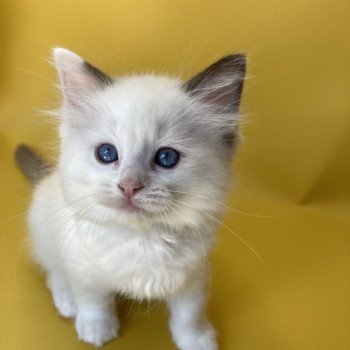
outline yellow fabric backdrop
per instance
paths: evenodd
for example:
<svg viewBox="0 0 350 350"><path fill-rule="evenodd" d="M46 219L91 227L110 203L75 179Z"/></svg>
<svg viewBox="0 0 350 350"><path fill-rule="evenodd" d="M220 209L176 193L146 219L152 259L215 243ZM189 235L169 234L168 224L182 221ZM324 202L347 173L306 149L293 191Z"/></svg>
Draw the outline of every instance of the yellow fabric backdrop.
<svg viewBox="0 0 350 350"><path fill-rule="evenodd" d="M5 350L90 349L89 345L78 342L71 322L60 318L56 313L40 272L31 263L27 253L24 211L29 202L30 188L11 160L15 144L24 141L43 151L45 143L55 143L57 139L48 118L39 116L39 110L57 106L58 98L53 88L56 78L54 70L48 63L52 46L63 46L73 50L114 75L137 71L152 71L188 76L225 54L238 50L248 52L248 74L242 106L246 119L242 129L245 139L236 162L236 189L227 203L232 209L227 212L212 259L213 263L209 315L218 330L221 350L350 349L350 43L350 2L346 0L298 0L290 1L268 0L195 1L83 0L9 0L0 2L0 201L0 348ZM165 308L160 304L141 305L123 302L120 307L122 330L121 338L107 345L105 349L174 349L167 329ZM236 233L259 253L264 263L236 237Z"/></svg>

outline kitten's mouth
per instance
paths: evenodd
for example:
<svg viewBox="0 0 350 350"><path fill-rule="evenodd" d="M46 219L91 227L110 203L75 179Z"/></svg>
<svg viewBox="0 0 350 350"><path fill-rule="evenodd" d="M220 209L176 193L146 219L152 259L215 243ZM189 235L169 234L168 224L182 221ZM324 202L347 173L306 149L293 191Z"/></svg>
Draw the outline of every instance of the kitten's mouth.
<svg viewBox="0 0 350 350"><path fill-rule="evenodd" d="M131 215L132 216L147 216L151 215L151 212L145 208L135 200L131 200L124 198L126 199L118 200L102 200L101 203L120 212Z"/></svg>
<svg viewBox="0 0 350 350"><path fill-rule="evenodd" d="M134 203L129 200L127 201L126 201L119 206L120 209L130 213L134 213L136 212L143 211L143 209L138 206Z"/></svg>
<svg viewBox="0 0 350 350"><path fill-rule="evenodd" d="M147 211L143 208L138 205L135 201L129 199L125 199L127 200L123 200L120 204L117 205L118 209L122 211L131 215L143 215L147 214Z"/></svg>

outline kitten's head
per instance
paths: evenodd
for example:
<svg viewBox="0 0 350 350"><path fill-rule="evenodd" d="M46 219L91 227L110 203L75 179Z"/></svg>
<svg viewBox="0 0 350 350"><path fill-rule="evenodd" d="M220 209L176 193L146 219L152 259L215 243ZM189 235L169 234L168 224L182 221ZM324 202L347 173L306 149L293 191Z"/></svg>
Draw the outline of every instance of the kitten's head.
<svg viewBox="0 0 350 350"><path fill-rule="evenodd" d="M147 75L112 78L71 52L57 47L54 51L54 60L59 74L63 100L61 116L61 154L59 169L66 199L75 208L77 215L87 215L90 219L98 221L110 220L142 222L170 223L175 225L197 224L221 211L223 196L228 192L230 163L238 136L238 113L245 72L245 58L242 54L226 56L186 82L166 77Z"/></svg>

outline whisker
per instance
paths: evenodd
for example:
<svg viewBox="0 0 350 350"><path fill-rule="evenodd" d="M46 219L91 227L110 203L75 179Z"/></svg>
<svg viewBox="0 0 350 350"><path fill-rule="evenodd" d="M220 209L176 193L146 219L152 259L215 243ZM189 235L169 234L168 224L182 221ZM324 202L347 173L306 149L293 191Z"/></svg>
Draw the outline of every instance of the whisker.
<svg viewBox="0 0 350 350"><path fill-rule="evenodd" d="M208 196L194 192L184 191L177 191L171 190L170 193L177 193L195 195L193 196L201 197L215 203L220 205L230 210L246 216L262 218L271 218L280 217L284 215L288 214L288 212L279 213L279 214L270 215L266 215L247 213L231 207L221 202L215 200Z"/></svg>
<svg viewBox="0 0 350 350"><path fill-rule="evenodd" d="M197 239L201 244L201 246L203 253L204 260L201 274L198 279L199 280L200 280L204 277L206 269L206 267L208 267L209 281L209 287L208 292L207 299L209 299L211 290L211 271L207 252L200 232L198 227L196 227L192 225L188 225L191 230L194 234ZM169 200L173 205L180 206L170 200ZM188 241L188 236L186 231L186 236ZM183 216L180 217L183 218ZM189 246L189 241L188 244Z"/></svg>
<svg viewBox="0 0 350 350"><path fill-rule="evenodd" d="M63 249L64 245L69 237L69 236L72 231L72 234L69 240L65 250L64 257L67 253L70 245L74 237L74 234L73 229L76 228L79 230L85 222L83 219L86 214L91 210L91 208L90 203L88 206L81 209L83 210L79 210L79 220L73 218L73 223L70 227L67 232L65 232L61 241L60 242L58 248L60 252ZM63 224L66 225L69 219ZM57 230L58 234L59 234L61 230Z"/></svg>
<svg viewBox="0 0 350 350"><path fill-rule="evenodd" d="M177 200L175 200L175 201L192 208L193 209L199 211L205 215L206 215L219 224L220 224L233 234L236 238L250 250L258 259L263 265L265 269L269 274L271 277L275 277L274 276L270 269L259 253L249 244L234 231L226 225L221 221L216 218L212 215L200 209L181 201Z"/></svg>
<svg viewBox="0 0 350 350"><path fill-rule="evenodd" d="M176 236L174 231L171 225L167 214L165 209L163 207L163 212L165 216L169 226L170 232L173 238L174 242L176 241ZM179 254L178 245L175 245L176 249L177 256L179 256Z"/></svg>

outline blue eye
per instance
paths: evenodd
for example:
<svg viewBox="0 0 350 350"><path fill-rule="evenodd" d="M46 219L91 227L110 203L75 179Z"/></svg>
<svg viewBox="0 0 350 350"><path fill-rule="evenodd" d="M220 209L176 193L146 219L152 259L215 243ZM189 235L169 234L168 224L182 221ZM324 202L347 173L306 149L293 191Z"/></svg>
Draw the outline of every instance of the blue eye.
<svg viewBox="0 0 350 350"><path fill-rule="evenodd" d="M114 145L110 144L101 144L97 149L96 153L99 160L104 163L110 163L118 160L118 154L116 149Z"/></svg>
<svg viewBox="0 0 350 350"><path fill-rule="evenodd" d="M177 151L171 148L163 148L159 150L158 151L155 157L155 163L165 168L171 168L175 166L178 163L180 155Z"/></svg>

